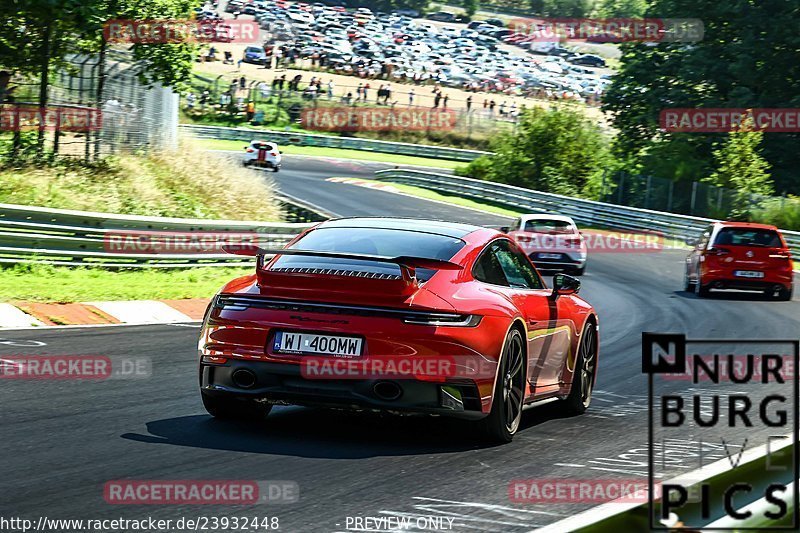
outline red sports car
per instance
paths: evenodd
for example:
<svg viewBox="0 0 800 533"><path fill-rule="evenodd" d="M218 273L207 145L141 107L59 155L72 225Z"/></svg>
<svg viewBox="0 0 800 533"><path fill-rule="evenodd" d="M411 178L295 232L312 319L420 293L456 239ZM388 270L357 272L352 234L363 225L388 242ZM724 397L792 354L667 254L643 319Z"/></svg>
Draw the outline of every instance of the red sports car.
<svg viewBox="0 0 800 533"><path fill-rule="evenodd" d="M469 225L425 220L380 218L354 218L325 221L298 236L282 250L269 250L247 245L225 247L229 252L257 257L255 273L231 281L214 297L206 314L199 344L199 376L202 399L207 411L215 417L261 419L275 403L453 416L468 419L492 440L509 442L519 426L523 408L557 400L566 412L581 414L590 404L598 360L598 320L593 307L577 295L581 282L563 274L554 277L553 288L548 288L534 266L511 238L495 230Z"/></svg>
<svg viewBox="0 0 800 533"><path fill-rule="evenodd" d="M734 289L760 291L776 297L780 300L791 300L793 289L793 263L790 250L783 237L775 226L740 222L717 222L706 228L697 241L695 247L686 260L685 281L685 291L693 291L699 296L705 296L713 289Z"/></svg>

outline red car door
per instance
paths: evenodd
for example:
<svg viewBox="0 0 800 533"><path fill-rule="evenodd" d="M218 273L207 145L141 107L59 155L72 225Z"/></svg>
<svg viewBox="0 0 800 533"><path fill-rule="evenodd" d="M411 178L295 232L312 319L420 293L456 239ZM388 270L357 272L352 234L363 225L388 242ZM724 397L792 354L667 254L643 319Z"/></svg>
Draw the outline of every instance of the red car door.
<svg viewBox="0 0 800 533"><path fill-rule="evenodd" d="M554 299L526 255L512 241L502 240L493 245L493 252L508 282L509 295L525 318L528 335L527 342L528 346L527 377L530 393L538 396L556 392L563 381L563 368L574 368L575 355L572 346L576 328L571 307L571 301L567 298Z"/></svg>

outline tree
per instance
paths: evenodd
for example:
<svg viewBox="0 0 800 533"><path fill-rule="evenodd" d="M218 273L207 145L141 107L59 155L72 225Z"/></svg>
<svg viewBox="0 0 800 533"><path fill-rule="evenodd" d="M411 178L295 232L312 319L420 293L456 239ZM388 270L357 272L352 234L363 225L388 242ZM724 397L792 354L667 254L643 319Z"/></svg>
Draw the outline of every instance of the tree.
<svg viewBox="0 0 800 533"><path fill-rule="evenodd" d="M680 169L680 179L699 180L714 168L714 146L725 138L724 134L671 133L660 130L659 117L661 110L669 108L800 108L800 64L797 60L800 38L796 29L800 24L800 14L795 3L782 0L731 0L724 2L713 0L653 0L645 17L702 18L705 31L703 39L695 43L622 44L621 66L605 96L603 109L612 115L614 128L619 132L614 144L615 153L653 176L674 179L673 169ZM763 140L762 155L771 166L776 186L781 191L800 192L797 170L800 166L800 153L796 148L800 139L800 133L767 134ZM677 159L665 160L663 154L672 154Z"/></svg>
<svg viewBox="0 0 800 533"><path fill-rule="evenodd" d="M479 7L479 0L463 0L462 5L464 9L465 14L470 20L474 16L477 11Z"/></svg>
<svg viewBox="0 0 800 533"><path fill-rule="evenodd" d="M647 9L648 4L648 0L600 0L597 10L599 16L606 18L636 18L643 17Z"/></svg>
<svg viewBox="0 0 800 533"><path fill-rule="evenodd" d="M759 153L764 134L753 127L752 118L743 122L737 131L729 133L727 140L719 144L712 154L716 163L716 170L707 178L703 180L716 186L733 190L735 195L733 201L732 211L729 216L738 219L749 219L753 205L759 203L753 201L754 197L771 195L774 191L773 184L769 173L770 165Z"/></svg>
<svg viewBox="0 0 800 533"><path fill-rule="evenodd" d="M608 161L606 141L598 126L589 121L580 111L568 107L545 109L539 107L526 110L521 114L516 132L502 135L493 143L494 155L480 158L468 166L466 173L471 176L543 191L572 195L579 195L593 179L598 178Z"/></svg>

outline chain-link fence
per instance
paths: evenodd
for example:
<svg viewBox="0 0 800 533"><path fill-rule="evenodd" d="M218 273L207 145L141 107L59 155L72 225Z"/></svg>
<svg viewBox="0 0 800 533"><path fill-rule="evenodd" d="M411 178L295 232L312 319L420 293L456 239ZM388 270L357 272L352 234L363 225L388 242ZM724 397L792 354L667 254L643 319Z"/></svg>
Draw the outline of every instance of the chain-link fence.
<svg viewBox="0 0 800 533"><path fill-rule="evenodd" d="M9 91L2 105L3 119L3 135L14 150L34 147L57 156L80 157L87 161L118 152L145 149L168 149L177 146L178 96L169 89L157 83L146 85L140 79L141 67L125 54L111 50L103 59L98 55L74 55L67 57L67 66L50 75L47 86L47 105L43 110L39 106L40 79L26 77L13 78L9 84L14 90ZM45 141L40 145L30 139L40 134L40 129Z"/></svg>
<svg viewBox="0 0 800 533"><path fill-rule="evenodd" d="M622 205L709 218L722 219L733 218L757 220L776 224L787 229L800 229L800 200L795 198L768 196L720 187L704 182L683 182L649 176L636 175L624 172L606 174L603 179L600 196L600 201Z"/></svg>

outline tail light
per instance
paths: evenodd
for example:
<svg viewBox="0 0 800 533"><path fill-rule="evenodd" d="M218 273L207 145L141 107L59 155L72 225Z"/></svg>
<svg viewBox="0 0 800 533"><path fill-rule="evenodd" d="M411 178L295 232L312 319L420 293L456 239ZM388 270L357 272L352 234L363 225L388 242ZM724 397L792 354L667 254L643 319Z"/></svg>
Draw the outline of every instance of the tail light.
<svg viewBox="0 0 800 533"><path fill-rule="evenodd" d="M255 150L251 148L247 148L246 152L248 153L252 153L256 151Z"/></svg>
<svg viewBox="0 0 800 533"><path fill-rule="evenodd" d="M269 155L274 157L275 156L279 155L276 153L278 152L270 152Z"/></svg>
<svg viewBox="0 0 800 533"><path fill-rule="evenodd" d="M769 258L774 259L790 260L791 259L791 255L789 251L778 251L769 254Z"/></svg>

